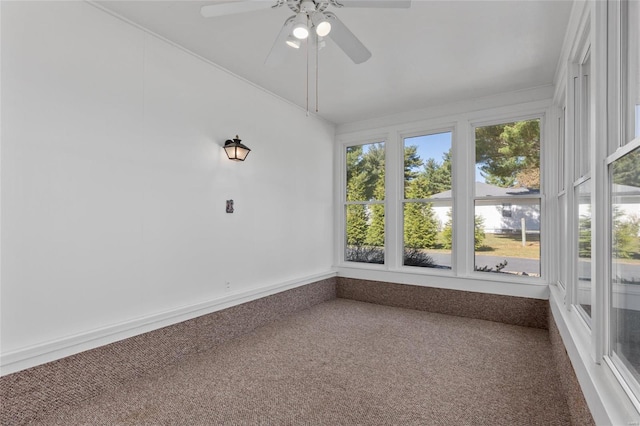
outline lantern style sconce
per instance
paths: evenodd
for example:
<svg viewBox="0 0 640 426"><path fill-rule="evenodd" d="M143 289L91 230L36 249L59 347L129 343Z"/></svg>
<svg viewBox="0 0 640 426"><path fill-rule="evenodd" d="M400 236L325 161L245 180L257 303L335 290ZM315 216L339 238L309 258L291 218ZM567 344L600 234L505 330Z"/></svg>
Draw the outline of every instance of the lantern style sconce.
<svg viewBox="0 0 640 426"><path fill-rule="evenodd" d="M224 149L229 159L235 161L244 161L248 155L251 150L241 142L238 135L235 136L237 137L232 140L227 140L224 145Z"/></svg>

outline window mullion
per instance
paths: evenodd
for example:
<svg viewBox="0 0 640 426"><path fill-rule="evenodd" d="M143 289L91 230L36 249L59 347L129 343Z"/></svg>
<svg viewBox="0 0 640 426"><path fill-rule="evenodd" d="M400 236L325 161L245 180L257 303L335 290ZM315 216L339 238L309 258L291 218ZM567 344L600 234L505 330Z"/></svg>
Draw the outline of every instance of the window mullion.
<svg viewBox="0 0 640 426"><path fill-rule="evenodd" d="M453 145L453 157L457 160L452 163L452 172L454 206L453 225L453 267L457 275L468 276L473 272L473 250L469 249L473 247L474 183L475 179L472 172L475 166L475 131L473 125L465 121L459 121L457 125L457 130Z"/></svg>
<svg viewBox="0 0 640 426"><path fill-rule="evenodd" d="M400 201L401 195L399 195L401 178L400 175L402 169L400 165L402 158L399 153L400 153L402 143L400 138L397 133L390 133L387 138L386 163L386 176L385 213L386 217L385 236L386 251L387 255L386 260L386 265L387 269L397 269L401 261L400 250L401 252L401 243L398 242L402 234L398 231L399 225L402 221L402 217L400 214Z"/></svg>

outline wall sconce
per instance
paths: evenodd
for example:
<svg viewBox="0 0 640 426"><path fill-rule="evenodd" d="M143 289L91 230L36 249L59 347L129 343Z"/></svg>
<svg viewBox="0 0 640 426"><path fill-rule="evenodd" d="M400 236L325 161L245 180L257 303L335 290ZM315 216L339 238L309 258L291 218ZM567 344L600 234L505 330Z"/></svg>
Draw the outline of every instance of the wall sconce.
<svg viewBox="0 0 640 426"><path fill-rule="evenodd" d="M248 155L251 150L246 146L242 144L240 139L238 135L235 136L237 137L232 140L227 140L224 145L224 149L229 159L235 161L244 161Z"/></svg>

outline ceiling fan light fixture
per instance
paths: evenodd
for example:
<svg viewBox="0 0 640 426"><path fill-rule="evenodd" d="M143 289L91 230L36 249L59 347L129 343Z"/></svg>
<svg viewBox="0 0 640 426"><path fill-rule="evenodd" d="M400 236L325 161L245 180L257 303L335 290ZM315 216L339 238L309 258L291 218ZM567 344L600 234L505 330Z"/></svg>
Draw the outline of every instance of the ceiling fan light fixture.
<svg viewBox="0 0 640 426"><path fill-rule="evenodd" d="M295 49L299 49L301 44L299 39L298 39L295 37L290 35L286 40L286 44L290 47L294 48Z"/></svg>
<svg viewBox="0 0 640 426"><path fill-rule="evenodd" d="M315 28L316 34L321 37L325 37L330 33L331 29L331 25L326 16L321 12L314 12L311 16L311 20Z"/></svg>
<svg viewBox="0 0 640 426"><path fill-rule="evenodd" d="M306 39L309 35L308 20L306 13L299 12L294 20L294 24L292 32L293 36L300 40Z"/></svg>

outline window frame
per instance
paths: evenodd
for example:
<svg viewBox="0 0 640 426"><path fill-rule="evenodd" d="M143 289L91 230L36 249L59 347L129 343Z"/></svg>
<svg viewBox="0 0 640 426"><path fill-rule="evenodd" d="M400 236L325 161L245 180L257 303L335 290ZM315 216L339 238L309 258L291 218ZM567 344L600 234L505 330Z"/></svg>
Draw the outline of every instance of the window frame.
<svg viewBox="0 0 640 426"><path fill-rule="evenodd" d="M472 189L471 198L470 213L466 219L475 224L475 207L478 200L487 201L491 200L500 203L508 202L514 204L519 200L539 200L540 218L540 253L539 257L540 273L538 277L496 273L492 274L475 270L475 252L473 230L475 225L471 227L472 231L471 248L468 252L470 269L469 275L477 279L484 279L488 275L492 275L492 280L514 282L529 282L548 283L549 269L546 261L547 257L547 246L545 234L548 230L545 218L547 209L546 194L545 187L547 180L545 171L546 163L545 157L548 126L546 118L547 112L538 113L505 115L491 119L471 122L471 129L473 148L469 166L473 168L470 184ZM475 176L476 161L475 154L475 148L476 128L505 124L539 119L540 141L540 192L536 195L520 195L501 197L478 197L476 193Z"/></svg>
<svg viewBox="0 0 640 426"><path fill-rule="evenodd" d="M442 127L430 127L426 130L413 130L409 132L402 132L398 134L398 171L396 175L399 188L399 202L397 208L399 223L397 228L396 241L396 245L397 249L395 254L398 260L397 265L397 270L413 273L421 273L425 272L440 275L449 276L454 275L456 270L455 213L455 174L456 162L454 153L456 144L456 129L453 125ZM419 202L426 203L431 202L448 202L451 204L452 216L452 237L451 260L451 269L433 268L404 265L404 206L409 202ZM451 178L451 198L434 198L414 199L405 198L404 161L405 140L409 138L434 135L444 133L451 133L451 163L452 167Z"/></svg>
<svg viewBox="0 0 640 426"><path fill-rule="evenodd" d="M603 359L611 370L636 409L640 414L640 381L634 378L622 361L617 356L613 351L610 316L611 318L611 305L613 301L611 294L613 290L613 284L611 278L611 251L612 237L609 232L606 252L609 260L607 265L608 277L606 284L608 298L600 303L606 302L606 326ZM611 168L613 163L636 149L640 149L640 137L636 137L619 148L605 159L607 170L607 187L610 187L612 182L611 175ZM613 218L610 213L612 202L611 194L607 193L608 203L607 227L611 230Z"/></svg>
<svg viewBox="0 0 640 426"><path fill-rule="evenodd" d="M388 135L378 135L360 139L356 139L340 144L340 148L338 158L336 162L340 171L340 179L336 179L339 186L336 187L340 202L340 207L337 211L336 219L338 236L335 246L335 254L334 258L337 265L356 267L366 269L382 270L387 269L389 261L388 256L388 234L389 224L387 219L388 207L388 189L389 179L387 170L388 160L389 140ZM348 205L368 205L371 204L384 205L385 214L385 229L384 264L351 261L346 259L347 241L346 229L347 231L346 214ZM385 199L372 201L347 201L347 170L346 157L348 147L369 145L384 143L385 151Z"/></svg>

